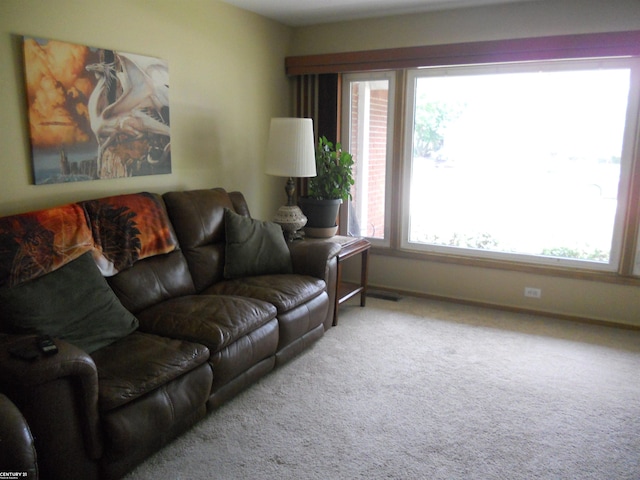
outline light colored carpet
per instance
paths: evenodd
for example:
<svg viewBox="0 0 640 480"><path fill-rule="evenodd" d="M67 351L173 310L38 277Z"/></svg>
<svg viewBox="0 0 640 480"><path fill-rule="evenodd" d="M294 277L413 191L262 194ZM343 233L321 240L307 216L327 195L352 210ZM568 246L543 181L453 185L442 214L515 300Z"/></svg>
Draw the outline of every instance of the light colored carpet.
<svg viewBox="0 0 640 480"><path fill-rule="evenodd" d="M329 330L315 346L242 393L150 459L128 476L127 480L194 479L323 479L640 479L640 332L629 331L413 298L394 302L370 298L365 308L349 304L342 306L339 326Z"/></svg>

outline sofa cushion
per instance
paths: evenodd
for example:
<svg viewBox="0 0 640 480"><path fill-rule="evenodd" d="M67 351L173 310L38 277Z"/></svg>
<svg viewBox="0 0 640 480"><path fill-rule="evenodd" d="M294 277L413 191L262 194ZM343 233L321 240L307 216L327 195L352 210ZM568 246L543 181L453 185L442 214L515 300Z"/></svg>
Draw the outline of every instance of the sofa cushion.
<svg viewBox="0 0 640 480"><path fill-rule="evenodd" d="M203 294L226 295L234 295L262 300L275 306L279 314L293 309L322 294L327 289L324 281L311 276L292 274L285 275L266 275L247 277L219 282L205 290Z"/></svg>
<svg viewBox="0 0 640 480"><path fill-rule="evenodd" d="M131 402L102 414L102 431L109 444L101 460L101 479L121 479L138 464L189 428L206 415L206 403L210 393L212 380L212 370L210 365L203 364L177 378L160 386L151 392Z"/></svg>
<svg viewBox="0 0 640 480"><path fill-rule="evenodd" d="M228 279L259 275L292 273L292 268L291 256L280 226L276 223L256 220L245 216L239 215L229 209L225 209L225 223L226 241L224 275Z"/></svg>
<svg viewBox="0 0 640 480"><path fill-rule="evenodd" d="M230 296L206 295L195 295L176 298L163 302L142 311L138 315L141 330L155 334L192 341L196 341L208 347L212 355L220 351L242 337L254 331L267 323L276 316L276 310L273 305L259 300Z"/></svg>
<svg viewBox="0 0 640 480"><path fill-rule="evenodd" d="M99 407L101 411L107 411L132 401L170 382L206 362L209 357L209 350L201 344L162 337L141 332L134 333L112 344L94 352L92 356L98 372L99 394Z"/></svg>
<svg viewBox="0 0 640 480"><path fill-rule="evenodd" d="M0 300L3 310L4 328L15 333L45 334L65 340L90 353L115 341L133 332L138 326L138 322L134 315L125 309L100 273L92 258L91 253L87 252L75 260L52 272L12 288L7 287L0 289Z"/></svg>

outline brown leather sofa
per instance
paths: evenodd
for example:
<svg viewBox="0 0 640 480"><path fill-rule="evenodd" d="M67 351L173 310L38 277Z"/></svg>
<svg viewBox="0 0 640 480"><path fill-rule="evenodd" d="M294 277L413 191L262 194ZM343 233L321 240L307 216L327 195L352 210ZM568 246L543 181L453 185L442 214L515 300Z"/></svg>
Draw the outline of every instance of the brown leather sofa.
<svg viewBox="0 0 640 480"><path fill-rule="evenodd" d="M0 284L6 293L62 271L89 250L121 304L134 315L139 327L90 353L72 342L55 337L58 353L48 356L39 351L36 360L26 360L14 355L16 347L33 347L37 332L23 331L6 321L0 323L0 389L20 410L34 435L39 474L42 479L117 479L224 402L319 339L332 324L338 244L299 242L288 245L292 271L229 277L227 217L232 212L244 219L251 219L243 194L214 189L152 194L122 195L0 219ZM24 264L26 252L33 257L56 257L57 266L42 268L41 261ZM110 221L126 225L131 235L118 236ZM29 275L23 283L16 279L16 263ZM160 215L149 215L147 205L155 206ZM62 221L57 208L66 209ZM41 239L34 242L34 230Z"/></svg>

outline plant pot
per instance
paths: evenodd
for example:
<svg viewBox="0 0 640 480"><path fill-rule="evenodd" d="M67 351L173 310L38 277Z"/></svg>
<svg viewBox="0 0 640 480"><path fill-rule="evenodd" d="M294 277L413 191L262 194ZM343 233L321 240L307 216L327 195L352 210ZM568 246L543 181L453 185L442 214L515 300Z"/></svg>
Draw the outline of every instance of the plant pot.
<svg viewBox="0 0 640 480"><path fill-rule="evenodd" d="M306 197L301 197L299 200L299 205L304 214L307 218L307 222L306 226L311 231L318 231L318 229L330 229L335 227L340 205L343 201L339 199L319 200Z"/></svg>
<svg viewBox="0 0 640 480"><path fill-rule="evenodd" d="M336 225L332 227L323 228L305 227L304 230L306 236L312 238L329 238L334 237L337 232L338 226Z"/></svg>

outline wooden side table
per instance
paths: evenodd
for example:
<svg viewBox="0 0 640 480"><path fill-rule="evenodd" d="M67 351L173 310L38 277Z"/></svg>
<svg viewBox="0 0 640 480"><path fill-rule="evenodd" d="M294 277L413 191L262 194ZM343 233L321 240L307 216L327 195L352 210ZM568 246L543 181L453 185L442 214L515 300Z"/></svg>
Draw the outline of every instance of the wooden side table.
<svg viewBox="0 0 640 480"><path fill-rule="evenodd" d="M320 239L307 237L304 241L330 242L337 243L341 246L341 250L337 256L337 273L336 290L333 321L333 325L336 326L338 322L338 312L340 303L341 304L360 293L360 304L363 308L366 304L366 299L368 276L368 254L371 246L370 242L363 238L336 235L330 238ZM342 267L344 261L359 254L361 255L361 268L360 283L355 283L343 282L342 277Z"/></svg>
<svg viewBox="0 0 640 480"><path fill-rule="evenodd" d="M366 299L368 276L368 258L369 250L371 246L370 242L363 238L353 237L336 236L331 240L335 241L341 245L341 250L337 257L337 286L333 322L333 326L336 326L338 322L338 312L340 304L359 294L360 294L360 307L366 306ZM343 282L342 277L342 266L344 261L359 254L361 255L361 271L359 284Z"/></svg>

